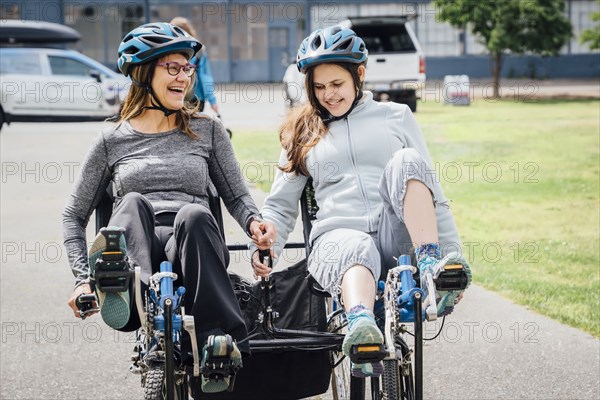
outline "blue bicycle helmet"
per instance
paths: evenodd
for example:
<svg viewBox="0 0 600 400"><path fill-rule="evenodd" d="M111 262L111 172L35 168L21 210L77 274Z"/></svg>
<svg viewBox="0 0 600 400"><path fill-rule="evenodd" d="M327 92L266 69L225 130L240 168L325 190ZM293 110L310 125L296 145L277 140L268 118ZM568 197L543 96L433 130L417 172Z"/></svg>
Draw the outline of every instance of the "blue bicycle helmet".
<svg viewBox="0 0 600 400"><path fill-rule="evenodd" d="M359 37L350 29L337 25L323 29L317 29L301 42L297 55L297 67L300 72L305 73L308 68L321 63L330 62L347 62L359 64L367 61L368 53L364 41Z"/></svg>
<svg viewBox="0 0 600 400"><path fill-rule="evenodd" d="M124 37L118 49L118 67L125 77L129 75L131 66L145 63L171 53L185 53L189 60L197 53L203 50L203 45L181 28L164 22L143 24L130 32Z"/></svg>

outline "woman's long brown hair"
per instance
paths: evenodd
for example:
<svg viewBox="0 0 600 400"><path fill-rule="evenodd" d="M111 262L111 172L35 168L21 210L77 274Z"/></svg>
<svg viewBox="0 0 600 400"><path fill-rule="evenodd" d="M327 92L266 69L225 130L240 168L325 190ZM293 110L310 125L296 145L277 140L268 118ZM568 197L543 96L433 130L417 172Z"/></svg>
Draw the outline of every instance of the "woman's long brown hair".
<svg viewBox="0 0 600 400"><path fill-rule="evenodd" d="M120 110L117 123L123 122L139 116L147 110L143 109L151 98L151 94L146 88L133 83ZM175 125L189 137L195 139L199 136L190 127L190 121L194 118L202 118L197 114L198 108L198 104L194 105L184 101L184 106L176 112L176 121ZM133 66L131 72L132 80L139 82L143 84L150 85L155 66L156 61L152 61L144 64ZM194 90L195 73L188 88L188 92Z"/></svg>
<svg viewBox="0 0 600 400"><path fill-rule="evenodd" d="M305 86L309 102L306 104L290 111L279 130L280 140L282 147L287 153L288 163L280 168L283 172L289 173L293 172L302 175L309 176L310 174L306 165L306 158L308 153L328 131L328 127L323 121L323 117L327 117L327 112L320 104L316 96L313 85L314 67L312 67L307 70L305 78ZM336 64L351 73L357 96L363 83L362 82L358 71L361 64L345 63L337 63Z"/></svg>

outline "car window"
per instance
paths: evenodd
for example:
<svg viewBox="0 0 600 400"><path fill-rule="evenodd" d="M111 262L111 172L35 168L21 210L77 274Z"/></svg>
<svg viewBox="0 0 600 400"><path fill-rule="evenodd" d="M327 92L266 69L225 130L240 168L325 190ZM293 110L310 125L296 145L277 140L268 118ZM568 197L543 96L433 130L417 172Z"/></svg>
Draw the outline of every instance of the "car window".
<svg viewBox="0 0 600 400"><path fill-rule="evenodd" d="M3 52L0 58L0 74L16 74L37 75L41 75L41 67L40 58L37 53L27 55L23 54L12 54Z"/></svg>
<svg viewBox="0 0 600 400"><path fill-rule="evenodd" d="M51 71L53 75L65 75L86 76L90 76L90 72L93 68L77 60L69 58L58 56L49 56L48 58L50 63Z"/></svg>
<svg viewBox="0 0 600 400"><path fill-rule="evenodd" d="M395 24L393 25L378 25L376 26L358 25L351 28L364 40L367 48L370 53L390 53L413 52L417 50L404 25Z"/></svg>

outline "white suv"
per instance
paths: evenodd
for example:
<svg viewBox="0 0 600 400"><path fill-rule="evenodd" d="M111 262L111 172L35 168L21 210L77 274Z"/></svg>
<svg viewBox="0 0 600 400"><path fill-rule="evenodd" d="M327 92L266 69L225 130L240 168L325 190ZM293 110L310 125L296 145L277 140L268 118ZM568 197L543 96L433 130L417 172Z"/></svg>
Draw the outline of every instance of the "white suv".
<svg viewBox="0 0 600 400"><path fill-rule="evenodd" d="M351 29L363 39L369 52L365 82L365 89L372 91L376 100L382 100L386 99L400 103L407 104L413 112L417 109L417 91L425 83L425 63L424 56L417 38L407 22L407 17L403 16L394 17L390 16L383 17L352 17L340 24Z"/></svg>
<svg viewBox="0 0 600 400"><path fill-rule="evenodd" d="M0 130L4 122L8 123L20 121L67 121L100 120L116 114L130 86L130 80L104 66L100 63L74 50L46 48L6 47L0 49Z"/></svg>
<svg viewBox="0 0 600 400"><path fill-rule="evenodd" d="M417 92L425 82L425 63L424 56L419 43L410 26L406 24L408 17L404 16L386 16L382 17L351 17L339 24L355 31L357 35L363 39L369 52L364 89L372 91L376 100L388 100L407 104L414 113L417 107ZM286 71L283 81L287 100L290 107L307 100L304 91L304 76L298 72L295 64L291 64Z"/></svg>

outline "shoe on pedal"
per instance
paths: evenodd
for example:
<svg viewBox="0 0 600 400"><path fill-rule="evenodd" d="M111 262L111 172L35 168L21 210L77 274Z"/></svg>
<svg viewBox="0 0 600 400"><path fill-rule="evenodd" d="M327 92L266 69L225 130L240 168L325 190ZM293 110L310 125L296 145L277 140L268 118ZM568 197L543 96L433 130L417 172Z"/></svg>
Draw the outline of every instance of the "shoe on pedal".
<svg viewBox="0 0 600 400"><path fill-rule="evenodd" d="M232 391L235 379L235 374L242 366L242 356L236 344L230 335L210 335L202 351L201 372L202 376L201 389L204 393L213 393L225 391L225 390Z"/></svg>
<svg viewBox="0 0 600 400"><path fill-rule="evenodd" d="M385 356L384 341L383 335L376 323L373 313L361 305L353 307L347 314L348 324L348 332L345 336L342 346L342 352L352 360L352 375L358 377L364 377L379 376L383 371L383 366L382 361Z"/></svg>
<svg viewBox="0 0 600 400"><path fill-rule="evenodd" d="M459 297L470 284L472 278L472 274L469 266L465 259L455 252L451 252L439 262L436 273L434 276L434 282L440 298L438 301L438 310L441 310L440 315L447 315L451 313Z"/></svg>
<svg viewBox="0 0 600 400"><path fill-rule="evenodd" d="M100 309L100 313L105 323L114 329L118 329L124 327L130 319L130 308L129 285L133 272L130 267L126 255L126 245L123 228L113 227L102 228L96 237L89 251L90 276L94 286Z"/></svg>
<svg viewBox="0 0 600 400"><path fill-rule="evenodd" d="M457 252L452 252L442 258L439 256L439 248L437 244L429 244L416 248L417 264L422 278L426 271L431 271L432 277L436 287L436 296L438 316L449 315L453 310L458 298L470 284L472 279L472 275L470 267L466 260Z"/></svg>

